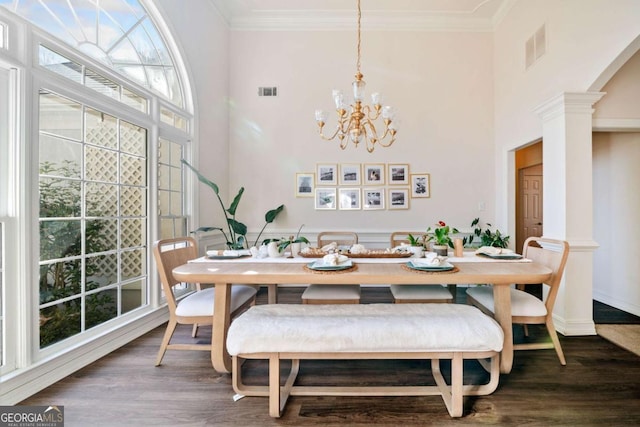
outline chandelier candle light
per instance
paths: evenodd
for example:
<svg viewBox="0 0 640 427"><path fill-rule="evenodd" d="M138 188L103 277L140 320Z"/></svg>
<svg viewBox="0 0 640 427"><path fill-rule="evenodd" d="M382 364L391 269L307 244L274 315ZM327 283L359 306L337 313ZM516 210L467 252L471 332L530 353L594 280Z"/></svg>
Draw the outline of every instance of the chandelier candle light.
<svg viewBox="0 0 640 427"><path fill-rule="evenodd" d="M345 150L350 140L356 147L364 140L366 144L366 148L369 153L373 152L376 144L386 147L391 146L395 141L397 127L393 120L396 112L389 106L382 106L382 96L378 93L371 93L373 106L363 105L365 83L360 69L361 61L361 11L360 0L357 0L358 17L357 22L357 71L355 75L356 80L352 83L354 102L349 106L341 90L333 90L333 96L338 116L338 124L335 132L331 137L324 136L323 129L328 117L328 113L321 110L316 110L315 115L321 137L326 140L333 140L337 136L340 141L340 148ZM385 128L383 134L379 136L373 122L382 116ZM350 108L350 114L347 113L347 108ZM389 140L385 140L388 136Z"/></svg>

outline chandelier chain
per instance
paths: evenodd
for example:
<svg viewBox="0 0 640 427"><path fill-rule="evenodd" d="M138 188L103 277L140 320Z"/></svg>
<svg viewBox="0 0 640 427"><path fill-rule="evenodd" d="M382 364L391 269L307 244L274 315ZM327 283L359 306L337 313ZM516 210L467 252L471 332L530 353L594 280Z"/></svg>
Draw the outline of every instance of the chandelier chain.
<svg viewBox="0 0 640 427"><path fill-rule="evenodd" d="M361 66L361 4L360 0L358 0L357 3L358 14L357 15L357 74L360 74Z"/></svg>

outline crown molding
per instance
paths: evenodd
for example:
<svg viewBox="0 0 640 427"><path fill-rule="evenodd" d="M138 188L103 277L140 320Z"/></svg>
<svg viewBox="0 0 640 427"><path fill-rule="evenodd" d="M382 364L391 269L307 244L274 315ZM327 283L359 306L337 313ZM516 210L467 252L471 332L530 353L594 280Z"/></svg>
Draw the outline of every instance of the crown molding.
<svg viewBox="0 0 640 427"><path fill-rule="evenodd" d="M356 26L356 18L353 12L340 12L324 10L309 11L289 10L279 10L277 11L264 11L256 12L250 16L232 18L230 22L230 30L235 31L335 31L354 30ZM410 11L367 11L366 15L362 17L362 31L372 30L385 31L422 31L455 32L492 32L494 27L492 18L479 18L464 14L455 15Z"/></svg>

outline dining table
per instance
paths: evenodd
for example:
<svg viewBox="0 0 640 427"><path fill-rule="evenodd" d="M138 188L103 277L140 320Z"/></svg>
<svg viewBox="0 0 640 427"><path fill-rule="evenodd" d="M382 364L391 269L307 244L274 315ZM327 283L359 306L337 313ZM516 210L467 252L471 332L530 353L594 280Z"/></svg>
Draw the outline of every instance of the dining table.
<svg viewBox="0 0 640 427"><path fill-rule="evenodd" d="M268 303L276 303L277 286L301 284L362 285L442 285L481 284L493 287L494 305L494 317L503 330L505 339L500 359L500 373L510 373L513 363L513 339L510 290L511 284L539 284L548 280L553 272L547 266L524 259L516 260L495 260L477 256L472 253L467 253L462 257L450 257L448 261L456 268L448 271L426 272L407 268L408 259L386 258L372 258L352 259L353 268L346 271L315 271L307 267L313 260L302 258L256 258L210 259L203 257L173 269L174 277L182 282L191 283L211 284L215 286L214 309L211 342L211 361L216 372L231 373L231 358L226 349L226 338L231 319L230 301L232 284L268 285L269 293Z"/></svg>

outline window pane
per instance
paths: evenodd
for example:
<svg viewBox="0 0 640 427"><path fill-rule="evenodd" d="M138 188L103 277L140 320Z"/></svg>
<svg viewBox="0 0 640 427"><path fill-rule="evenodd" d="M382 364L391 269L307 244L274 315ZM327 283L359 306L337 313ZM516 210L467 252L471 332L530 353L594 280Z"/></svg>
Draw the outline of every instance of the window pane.
<svg viewBox="0 0 640 427"><path fill-rule="evenodd" d="M118 174L118 157L116 152L114 151L102 149L91 146L85 146L85 175L88 180L107 182L117 182Z"/></svg>
<svg viewBox="0 0 640 427"><path fill-rule="evenodd" d="M142 186L146 184L146 167L144 158L122 154L120 155L121 163L121 177L120 182L124 184Z"/></svg>
<svg viewBox="0 0 640 427"><path fill-rule="evenodd" d="M81 220L56 220L54 221L40 221L40 259L43 261L81 255Z"/></svg>
<svg viewBox="0 0 640 427"><path fill-rule="evenodd" d="M122 92L122 102L140 111L147 113L148 111L148 103L147 99L123 87Z"/></svg>
<svg viewBox="0 0 640 427"><path fill-rule="evenodd" d="M63 179L43 178L41 177L39 182L40 218L80 217L81 213L81 183L78 181L72 181Z"/></svg>
<svg viewBox="0 0 640 427"><path fill-rule="evenodd" d="M43 348L81 332L81 307L80 298L54 305L40 310L40 346Z"/></svg>
<svg viewBox="0 0 640 427"><path fill-rule="evenodd" d="M121 259L122 273L121 280L125 280L140 277L146 269L146 251L143 249L121 252Z"/></svg>
<svg viewBox="0 0 640 427"><path fill-rule="evenodd" d="M116 283L118 275L117 266L117 254L110 254L91 257L88 257L86 263L86 273L87 291L92 290L100 287L104 287Z"/></svg>
<svg viewBox="0 0 640 427"><path fill-rule="evenodd" d="M121 131L120 150L132 154L142 156L146 155L146 150L147 134L146 129L121 120Z"/></svg>
<svg viewBox="0 0 640 427"><path fill-rule="evenodd" d="M86 142L92 144L101 146L106 148L117 149L117 122L116 118L107 114L99 112L93 109L86 108L85 112Z"/></svg>
<svg viewBox="0 0 640 427"><path fill-rule="evenodd" d="M82 110L79 104L68 99L42 90L40 98L40 131L60 136L67 137L79 141L82 139Z"/></svg>
<svg viewBox="0 0 640 427"><path fill-rule="evenodd" d="M81 259L75 259L67 261L48 264L44 264L40 266L40 303L43 304L76 295L81 292L79 277L81 273Z"/></svg>
<svg viewBox="0 0 640 427"><path fill-rule="evenodd" d="M41 45L39 47L39 64L47 69L78 83L82 83L82 66L59 54Z"/></svg>
<svg viewBox="0 0 640 427"><path fill-rule="evenodd" d="M123 186L121 190L121 196L120 200L121 206L121 216L142 216L146 211L146 199L144 190L138 187Z"/></svg>
<svg viewBox="0 0 640 427"><path fill-rule="evenodd" d="M88 329L101 324L116 317L117 317L117 289L111 288L95 293L86 296L86 328Z"/></svg>
<svg viewBox="0 0 640 427"><path fill-rule="evenodd" d="M86 202L87 216L94 217L114 217L118 215L117 204L113 202L117 200L118 190L118 186L116 185L98 183L90 182L85 183L86 193Z"/></svg>
<svg viewBox="0 0 640 427"><path fill-rule="evenodd" d="M140 307L146 303L145 294L146 296L145 281L139 280L122 286L122 303L121 312L125 313Z"/></svg>
<svg viewBox="0 0 640 427"><path fill-rule="evenodd" d="M81 178L82 145L72 141L44 134L40 136L39 156L40 160L40 174L42 175L73 178Z"/></svg>
<svg viewBox="0 0 640 427"><path fill-rule="evenodd" d="M140 247L145 245L146 239L146 221L139 219L122 219L122 228L120 236L121 238L121 245L123 248L132 247Z"/></svg>
<svg viewBox="0 0 640 427"><path fill-rule="evenodd" d="M120 86L109 79L90 69L85 69L85 85L90 88L98 92L115 99L120 99Z"/></svg>
<svg viewBox="0 0 640 427"><path fill-rule="evenodd" d="M85 253L89 254L108 251L117 249L117 230L118 222L115 218L110 220L87 220L86 223L85 235L86 245Z"/></svg>

